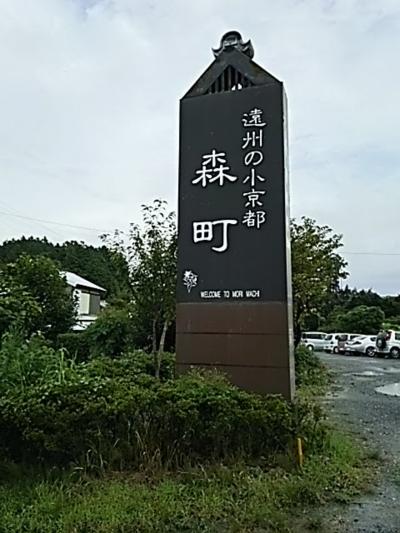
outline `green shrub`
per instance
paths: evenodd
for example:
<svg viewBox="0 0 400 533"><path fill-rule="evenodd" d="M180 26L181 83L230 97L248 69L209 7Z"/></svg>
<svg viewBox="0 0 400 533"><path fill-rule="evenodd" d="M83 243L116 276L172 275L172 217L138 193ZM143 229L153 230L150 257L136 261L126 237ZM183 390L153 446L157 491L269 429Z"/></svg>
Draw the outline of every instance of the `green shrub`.
<svg viewBox="0 0 400 533"><path fill-rule="evenodd" d="M296 386L302 388L307 387L311 388L313 387L321 389L327 386L329 382L329 376L328 371L325 366L314 352L309 350L304 346L299 345L295 351L295 368Z"/></svg>
<svg viewBox="0 0 400 533"><path fill-rule="evenodd" d="M73 371L73 362L65 360L63 351L52 348L46 340L40 335L34 335L29 340L25 340L22 334L16 331L4 334L0 351L0 393L6 393L10 390L17 394L21 390L36 386L49 382L58 382L64 378L67 372Z"/></svg>
<svg viewBox="0 0 400 533"><path fill-rule="evenodd" d="M95 321L86 330L78 332L70 332L59 335L57 341L57 346L65 349L69 356L73 357L80 361L84 361L94 357L102 356L115 357L119 357L124 353L132 350L138 344L137 339L137 334L135 321L131 315L130 310L126 307L110 307L103 311Z"/></svg>
<svg viewBox="0 0 400 533"><path fill-rule="evenodd" d="M295 436L301 436L308 450L314 450L325 433L321 413L317 407L300 399L291 404L276 396L262 396L248 393L232 385L222 376L216 373L199 372L173 379L174 359L173 354L164 354L160 380L155 379L153 358L144 352L136 351L117 358L102 356L78 363L65 357L64 350L54 350L40 336L24 342L15 335L8 335L4 339L0 355L0 432L2 436L2 451L15 460L35 463L39 461L61 466L72 462L82 467L141 468L150 464L179 466L187 463L243 457L247 459L265 457L292 449ZM298 370L303 377L309 373L308 353L303 355Z"/></svg>
<svg viewBox="0 0 400 533"><path fill-rule="evenodd" d="M102 355L106 355L110 357L118 357L123 353L133 349L135 346L135 326L134 321L126 307L121 308L111 307L104 310L99 316L94 323L89 326L85 332L85 334L92 356Z"/></svg>
<svg viewBox="0 0 400 533"><path fill-rule="evenodd" d="M72 358L78 361L84 361L88 359L90 355L90 345L88 337L85 331L78 331L72 332L65 333L58 335L57 342L57 347L65 349L68 355Z"/></svg>
<svg viewBox="0 0 400 533"><path fill-rule="evenodd" d="M155 376L155 372L154 357L142 350L138 350L130 352L119 358L112 358L104 356L91 359L86 366L87 371L93 376L97 375L114 379L122 379L127 380L131 383L137 383L140 376ZM168 379L173 379L175 374L175 354L164 352L162 355L160 370L160 380L164 381Z"/></svg>
<svg viewBox="0 0 400 533"><path fill-rule="evenodd" d="M316 427L320 427L321 414L314 406L300 402L291 404L278 397L264 397L247 393L231 385L219 375L203 374L192 374L162 383L148 376L145 384L141 373L137 382L131 381L132 375L112 378L106 375L90 375L90 365L84 365L62 382L46 382L17 394L13 389L0 400L0 430L9 444L8 452L14 459L32 461L42 460L55 464L75 463L83 467L139 468L153 463L177 466L198 461L221 460L239 456L249 458L272 455L292 448L294 437L301 436L310 449L316 445Z"/></svg>

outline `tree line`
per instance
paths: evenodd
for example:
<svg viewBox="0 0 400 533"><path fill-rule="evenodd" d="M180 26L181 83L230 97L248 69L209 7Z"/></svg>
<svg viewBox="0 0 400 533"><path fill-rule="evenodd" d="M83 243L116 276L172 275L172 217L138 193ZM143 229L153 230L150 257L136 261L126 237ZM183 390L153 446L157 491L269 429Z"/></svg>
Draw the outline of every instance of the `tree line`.
<svg viewBox="0 0 400 533"><path fill-rule="evenodd" d="M108 352L120 353L124 344L131 343L152 353L158 370L165 348L172 350L174 341L177 238L175 216L164 201L157 200L143 208L142 224L131 224L128 233L119 232L102 236L103 245L96 247L70 240L62 244L53 244L45 238L24 237L4 242L0 247L0 335L12 326L25 329L28 335L36 330L53 340L59 335L67 333L74 321L74 308L64 280L58 274L59 270L71 271L107 289L108 307L87 334L85 345L97 350L106 343ZM347 278L346 263L340 253L343 238L327 226L321 226L314 220L304 217L291 223L293 306L295 337L298 343L302 330L348 331L354 329L361 333L375 333L384 322L397 324L400 316L400 296L383 297L369 290L341 289L340 284Z"/></svg>

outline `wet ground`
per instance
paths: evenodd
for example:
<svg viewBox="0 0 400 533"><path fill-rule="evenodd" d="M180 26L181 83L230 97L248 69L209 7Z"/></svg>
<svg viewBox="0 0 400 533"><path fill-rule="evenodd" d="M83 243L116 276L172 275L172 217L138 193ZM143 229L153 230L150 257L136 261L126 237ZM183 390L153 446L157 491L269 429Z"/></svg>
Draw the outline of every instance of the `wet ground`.
<svg viewBox="0 0 400 533"><path fill-rule="evenodd" d="M360 497L349 506L334 508L330 522L331 531L342 533L400 533L400 360L383 359L325 354L320 354L321 358L334 373L335 385L325 401L327 410L345 426L361 437L372 451L376 450L383 461L382 471L373 493Z"/></svg>

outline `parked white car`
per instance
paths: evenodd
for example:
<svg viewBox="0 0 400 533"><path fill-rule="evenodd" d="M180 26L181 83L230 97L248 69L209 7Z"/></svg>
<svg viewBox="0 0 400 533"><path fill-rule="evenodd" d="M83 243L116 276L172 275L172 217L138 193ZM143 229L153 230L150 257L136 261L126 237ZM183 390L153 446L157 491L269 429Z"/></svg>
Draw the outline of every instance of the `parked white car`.
<svg viewBox="0 0 400 533"><path fill-rule="evenodd" d="M310 351L319 350L323 350L324 348L326 334L322 332L303 332L301 340L301 344L307 347Z"/></svg>
<svg viewBox="0 0 400 533"><path fill-rule="evenodd" d="M387 331L381 332L377 335L376 342L376 356L379 357L389 356L398 359L400 356L400 331L389 330Z"/></svg>
<svg viewBox="0 0 400 533"><path fill-rule="evenodd" d="M338 341L341 334L339 333L331 333L326 335L324 344L323 349L325 352L330 353L338 353Z"/></svg>
<svg viewBox="0 0 400 533"><path fill-rule="evenodd" d="M366 355L370 357L375 357L375 345L377 337L375 336L366 336L362 335L364 336L357 337L345 343L345 353L351 355Z"/></svg>
<svg viewBox="0 0 400 533"><path fill-rule="evenodd" d="M359 334L337 333L332 333L326 335L325 341L323 349L325 352L338 354L339 353L345 353L345 343L361 335Z"/></svg>

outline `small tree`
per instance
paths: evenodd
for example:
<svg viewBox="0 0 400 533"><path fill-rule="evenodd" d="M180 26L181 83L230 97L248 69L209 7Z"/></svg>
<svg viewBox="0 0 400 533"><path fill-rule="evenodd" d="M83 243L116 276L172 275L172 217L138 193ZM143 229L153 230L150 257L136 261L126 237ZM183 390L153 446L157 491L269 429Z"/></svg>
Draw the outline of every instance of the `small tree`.
<svg viewBox="0 0 400 533"><path fill-rule="evenodd" d="M20 331L29 332L33 331L36 323L42 312L40 305L32 295L22 286L18 284L5 272L0 270L0 340L4 333L13 327Z"/></svg>
<svg viewBox="0 0 400 533"><path fill-rule="evenodd" d="M113 237L103 236L108 246L115 250L123 251L128 260L130 271L130 280L136 320L145 323L144 328L150 330L151 349L155 362L155 372L158 377L168 329L175 317L175 301L177 261L177 238L175 216L174 212L168 212L166 201L156 200L150 206L142 205L143 219L143 225L132 224L126 241L123 234L116 232Z"/></svg>
<svg viewBox="0 0 400 533"><path fill-rule="evenodd" d="M291 228L292 263L293 303L295 339L297 345L300 339L303 326L307 317L314 316L320 313L322 308L333 293L339 289L339 281L347 276L345 269L346 263L338 253L338 249L342 246L341 236L334 234L329 226L319 226L316 221L309 218L303 217L299 223L292 221Z"/></svg>
<svg viewBox="0 0 400 533"><path fill-rule="evenodd" d="M94 356L105 355L111 358L120 356L124 353L135 348L136 341L135 330L135 323L132 319L132 313L129 305L119 307L113 306L107 307L93 323L83 333L85 340L89 347L90 355Z"/></svg>
<svg viewBox="0 0 400 533"><path fill-rule="evenodd" d="M151 206L142 206L144 226L131 225L130 236L130 241L128 249L131 268L132 287L136 306L139 313L143 316L151 317L151 326L152 352L155 358L156 375L158 376L168 328L174 318L175 313L176 268L177 240L175 218L175 213L166 211L166 202L156 199Z"/></svg>
<svg viewBox="0 0 400 533"><path fill-rule="evenodd" d="M40 256L32 257L23 254L18 260L5 266L2 272L2 277L8 285L8 291L5 291L2 297L3 301L3 306L7 304L9 309L12 301L20 300L21 312L28 307L29 314L24 321L26 332L31 333L39 331L48 338L54 339L60 333L67 331L75 323L75 305L65 279L61 276L57 265L49 258Z"/></svg>

